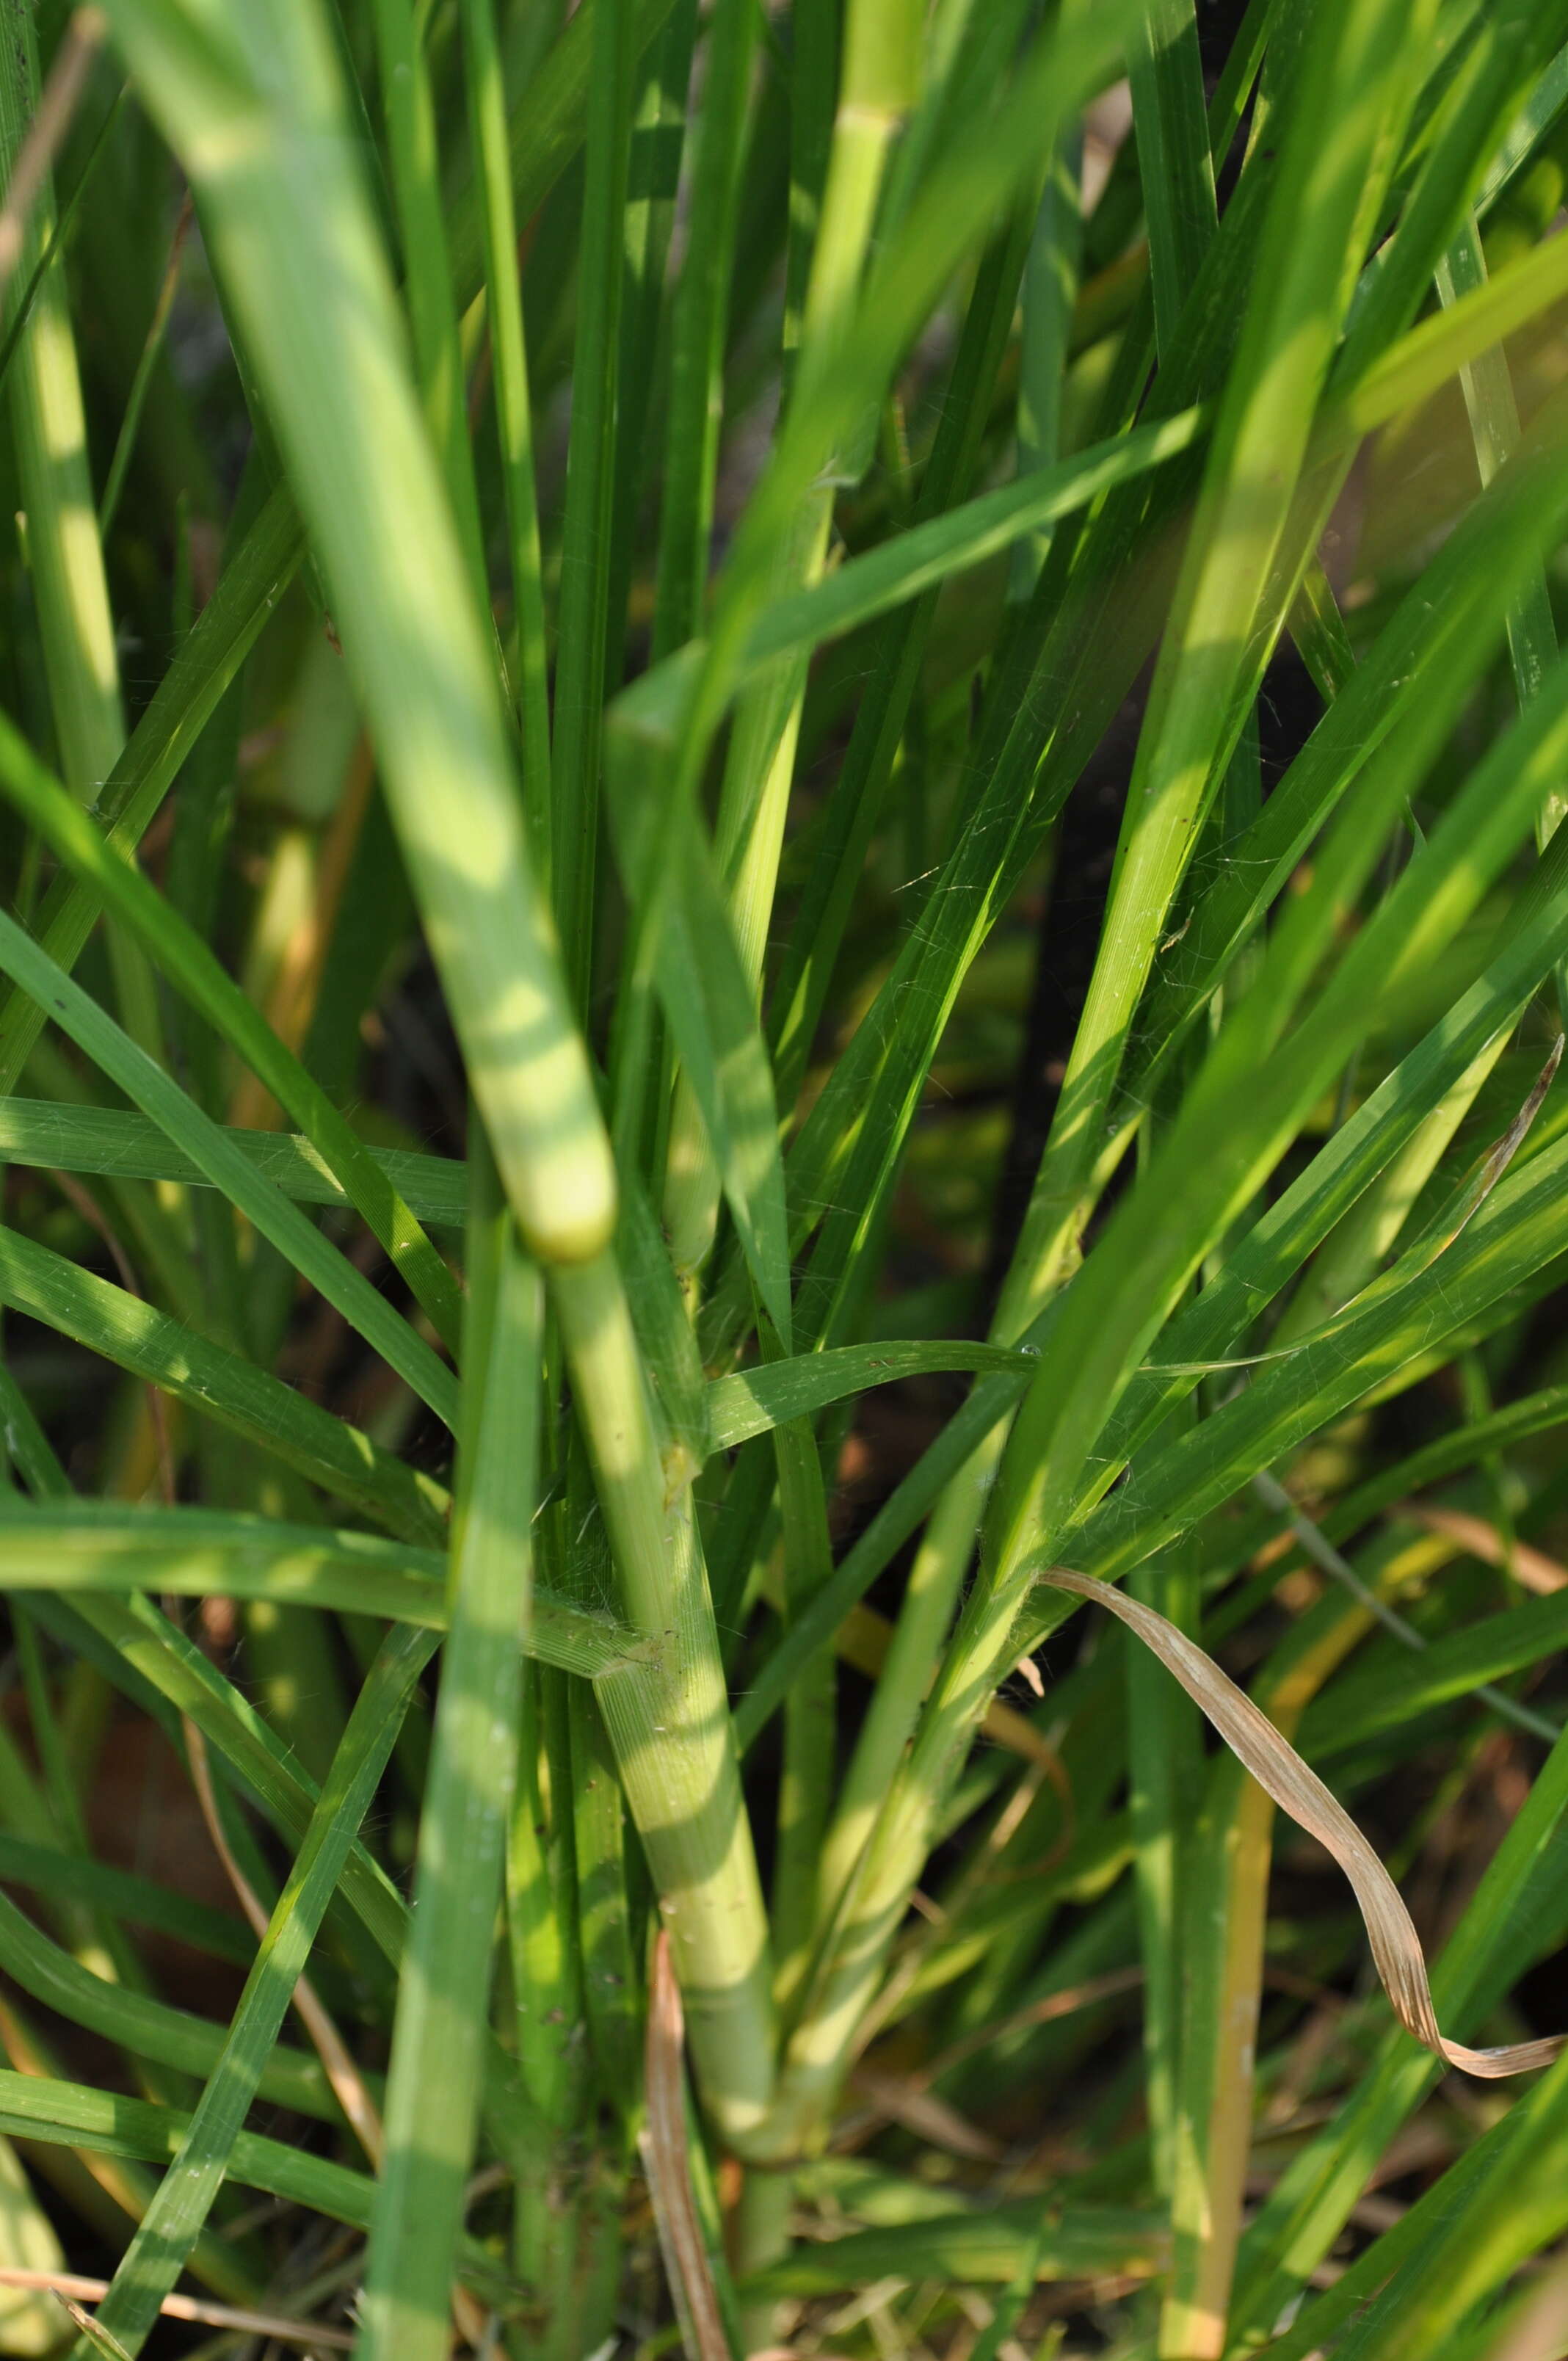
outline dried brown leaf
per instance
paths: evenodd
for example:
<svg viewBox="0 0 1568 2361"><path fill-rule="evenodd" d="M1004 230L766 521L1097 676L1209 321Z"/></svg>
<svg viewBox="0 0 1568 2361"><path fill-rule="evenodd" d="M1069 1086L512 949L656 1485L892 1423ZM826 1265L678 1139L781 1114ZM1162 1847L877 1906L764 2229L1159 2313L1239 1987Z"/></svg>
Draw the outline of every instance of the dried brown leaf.
<svg viewBox="0 0 1568 2361"><path fill-rule="evenodd" d="M684 2014L666 1930L660 1929L653 1947L645 2041L645 2125L641 2143L658 2235L688 2361L733 2361L691 2189L686 2139L684 2058Z"/></svg>
<svg viewBox="0 0 1568 2361"><path fill-rule="evenodd" d="M1069 1569L1052 1567L1037 1577L1048 1585L1105 1606L1161 1659L1248 1771L1279 1807L1330 1851L1349 1878L1364 1919L1377 1971L1399 2021L1413 2037L1448 2063L1482 2078L1501 2078L1543 2067L1562 2054L1568 2035L1483 2050L1446 2040L1438 2026L1420 1940L1401 1897L1374 1849L1321 1780L1248 1697L1196 1644L1157 1613L1103 1582Z"/></svg>

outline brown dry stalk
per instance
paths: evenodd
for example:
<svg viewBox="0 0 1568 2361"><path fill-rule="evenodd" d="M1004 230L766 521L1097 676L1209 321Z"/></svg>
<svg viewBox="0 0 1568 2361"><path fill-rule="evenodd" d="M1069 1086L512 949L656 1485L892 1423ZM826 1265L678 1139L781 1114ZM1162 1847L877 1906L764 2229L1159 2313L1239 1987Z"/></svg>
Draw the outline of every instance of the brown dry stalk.
<svg viewBox="0 0 1568 2361"><path fill-rule="evenodd" d="M1141 1965L1120 1968L1049 1994L1005 2015L952 2042L914 2076L915 2086L923 2090L959 2062L1015 2032L1043 2026L1141 1986L1146 1973Z"/></svg>
<svg viewBox="0 0 1568 2361"><path fill-rule="evenodd" d="M347 2351L355 2341L349 2331L291 2319L287 2315L215 2304L176 2293L165 2298L159 2309L166 2317L288 2343L324 2345ZM50 2292L59 2296L79 2326L84 2325L79 2305L101 2301L109 2291L107 2280L74 2274L0 2266L0 2286Z"/></svg>
<svg viewBox="0 0 1568 2361"><path fill-rule="evenodd" d="M93 60L108 27L102 9L85 5L76 10L61 38L30 126L19 148L0 211L0 294L5 289L21 254L27 220L45 183L83 90Z"/></svg>
<svg viewBox="0 0 1568 2361"><path fill-rule="evenodd" d="M1069 1569L1052 1566L1036 1578L1106 1608L1158 1655L1237 1757L1279 1807L1332 1853L1350 1881L1364 1919L1375 1963L1396 2015L1410 2035L1448 2063L1481 2078L1502 2078L1548 2065L1563 2052L1568 2035L1477 2050L1445 2039L1437 2024L1421 1943L1405 1905L1377 1854L1332 1793L1254 1703L1204 1653L1164 1618L1105 1583Z"/></svg>
<svg viewBox="0 0 1568 2361"><path fill-rule="evenodd" d="M1005 2153L1003 2143L976 2125L925 2087L927 2077L894 2074L862 2065L855 2070L850 2084L854 2095L869 2103L880 2117L896 2124L940 2149L976 2161L995 2162Z"/></svg>
<svg viewBox="0 0 1568 2361"><path fill-rule="evenodd" d="M1524 1543L1516 1542L1510 1546L1492 1523L1471 1512L1407 1500L1387 1512L1391 1518L1411 1522L1456 1542L1465 1552L1486 1564L1511 1572L1522 1587L1543 1597L1568 1587L1568 1572L1555 1560Z"/></svg>
<svg viewBox="0 0 1568 2361"><path fill-rule="evenodd" d="M661 1927L654 1943L649 1991L645 2047L645 2125L640 2141L660 2245L688 2361L733 2361L691 2191L686 2137L684 2058L684 2015L666 1931Z"/></svg>
<svg viewBox="0 0 1568 2361"><path fill-rule="evenodd" d="M306 1975L302 1972L291 1997L340 2106L375 2171L379 2172L385 2158L385 2136L380 2115L358 2070L330 2015ZM210 1838L254 1933L259 1940L268 1931L269 1915L244 1873L224 1831L213 1787L205 1739L188 1717L181 1720L191 1775Z"/></svg>

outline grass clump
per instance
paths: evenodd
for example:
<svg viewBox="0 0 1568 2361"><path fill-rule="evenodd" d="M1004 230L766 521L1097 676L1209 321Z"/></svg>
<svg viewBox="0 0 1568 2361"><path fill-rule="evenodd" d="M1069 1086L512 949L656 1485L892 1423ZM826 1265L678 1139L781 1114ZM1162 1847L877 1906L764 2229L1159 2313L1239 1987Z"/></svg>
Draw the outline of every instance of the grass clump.
<svg viewBox="0 0 1568 2361"><path fill-rule="evenodd" d="M7 1669L0 1741L0 2352L654 2355L1299 2356L1541 2361L1561 2350L1568 2078L1543 1971L1564 1935L1561 1279L1568 1216L1558 1057L1568 999L1568 680L1555 626L1568 487L1561 361L1568 9L1443 0L1187 1L855 0L108 0L102 10L0 0L5 640L0 656L0 1279Z"/></svg>

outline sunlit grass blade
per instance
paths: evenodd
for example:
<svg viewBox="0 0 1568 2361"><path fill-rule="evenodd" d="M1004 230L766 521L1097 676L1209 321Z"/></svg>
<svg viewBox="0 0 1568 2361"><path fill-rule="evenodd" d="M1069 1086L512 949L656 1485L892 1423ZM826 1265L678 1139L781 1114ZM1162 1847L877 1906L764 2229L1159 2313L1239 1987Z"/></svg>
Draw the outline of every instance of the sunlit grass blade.
<svg viewBox="0 0 1568 2361"><path fill-rule="evenodd" d="M91 880L109 909L192 1005L234 1047L294 1117L367 1221L449 1347L456 1345L459 1299L452 1277L379 1166L367 1154L351 1127L195 934L140 875L67 801L8 729L0 721L0 761L11 796L79 875ZM81 1005L73 986L62 975L49 1011L59 1019L60 999ZM30 953L34 972L44 972L49 964L43 951ZM188 1116L200 1126L204 1118L187 1102ZM159 1094L170 1109L176 1102L165 1090Z"/></svg>
<svg viewBox="0 0 1568 2361"><path fill-rule="evenodd" d="M10 1583L18 1590L113 1592L137 1590L198 1598L214 1590L365 1615L444 1631L449 1622L440 1554L366 1535L199 1510L125 1510L98 1502L76 1501L56 1509L0 1510ZM534 1623L519 1637L519 1647L564 1671L589 1678L637 1655L642 1643L611 1619L545 1594L538 1597Z"/></svg>
<svg viewBox="0 0 1568 2361"><path fill-rule="evenodd" d="M554 944L528 862L498 690L458 533L451 519L403 365L390 281L344 139L313 139L310 179L280 167L277 148L250 136L270 124L286 145L309 123L336 121L335 71L318 18L303 0L278 0L225 27L233 63L216 89L187 23L173 28L133 0L110 12L133 60L145 53L151 98L200 188L331 588L336 620L381 747L385 785L501 1168L527 1236L547 1258L591 1255L613 1225L614 1178L584 1054L566 1007ZM333 324L333 333L275 347L269 323L282 313ZM321 311L302 313L291 293L302 258L314 257ZM378 456L368 464L368 420ZM425 626L438 611L439 640Z"/></svg>
<svg viewBox="0 0 1568 2361"><path fill-rule="evenodd" d="M114 1178L162 1180L212 1187L207 1175L154 1122L129 1110L9 1097L0 1101L0 1157L9 1163ZM276 1189L297 1202L342 1208L351 1203L344 1189L310 1141L296 1135L224 1128L228 1140ZM384 1171L400 1196L420 1220L448 1229L460 1229L467 1218L465 1168L456 1159L372 1147L362 1151Z"/></svg>
<svg viewBox="0 0 1568 2361"><path fill-rule="evenodd" d="M134 850L298 566L303 548L302 530L284 492L272 493L98 792L97 810L120 845ZM49 954L68 970L74 966L102 906L92 888L79 880L58 878L40 905L35 931ZM14 1088L46 1019L36 1005L14 988L0 1006L0 1086Z"/></svg>
<svg viewBox="0 0 1568 2361"><path fill-rule="evenodd" d="M58 1330L286 1460L302 1474L408 1538L428 1543L441 1538L447 1501L441 1488L290 1387L236 1354L226 1352L145 1303L16 1234L0 1230L0 1301Z"/></svg>
<svg viewBox="0 0 1568 2361"><path fill-rule="evenodd" d="M450 1579L451 1608L412 1902L413 1918L392 2038L386 2113L388 2150L367 2260L362 2349L368 2355L444 2356L450 2345L450 2290L477 2121L503 1842L516 1761L521 1643L530 1629L531 1525L535 1508L542 1321L539 1277L521 1249L483 1141L471 1140L474 1197L469 1225L469 1369Z"/></svg>
<svg viewBox="0 0 1568 2361"><path fill-rule="evenodd" d="M120 2263L99 2314L103 2326L135 2351L146 2337L222 2184L233 2141L267 2070L291 1998L356 1834L385 1768L409 1695L435 1642L428 1636L402 1631L389 1640L359 1696L308 1831L283 1889L216 2061L160 2190Z"/></svg>
<svg viewBox="0 0 1568 2361"><path fill-rule="evenodd" d="M39 1933L13 1904L0 1896L0 1940L7 1973L56 2013L129 2048L191 2073L207 2073L218 2057L225 2028L95 1975ZM304 2052L269 2045L262 2095L322 2120L335 2121L338 2113L318 2060ZM417 1634L407 1634L410 1643L429 1648L434 1642Z"/></svg>
<svg viewBox="0 0 1568 2361"><path fill-rule="evenodd" d="M298 1208L271 1187L187 1093L10 919L0 913L0 965L34 997L116 1084L191 1155L209 1179L323 1293L451 1428L456 1420L456 1388L451 1374L411 1328ZM371 1167L389 1198L391 1191L378 1167Z"/></svg>

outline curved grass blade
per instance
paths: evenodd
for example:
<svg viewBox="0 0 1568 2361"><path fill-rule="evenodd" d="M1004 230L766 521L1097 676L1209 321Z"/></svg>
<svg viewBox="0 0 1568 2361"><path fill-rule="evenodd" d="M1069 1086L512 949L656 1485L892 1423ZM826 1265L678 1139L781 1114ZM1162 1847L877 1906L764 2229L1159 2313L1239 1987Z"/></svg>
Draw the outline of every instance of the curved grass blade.
<svg viewBox="0 0 1568 2361"><path fill-rule="evenodd" d="M531 1525L534 1514L540 1418L543 1306L537 1271L522 1251L485 1144L476 1135L464 1439L450 1576L451 1611L416 1859L411 1923L393 2026L386 2113L387 2148L367 2264L360 2352L366 2361L444 2361L451 2345L450 2290L478 2115L503 1848L515 1773L521 1690L521 1640L531 1626Z"/></svg>
<svg viewBox="0 0 1568 2361"><path fill-rule="evenodd" d="M17 1509L0 1503L0 1536L10 1589L57 1594L135 1592L264 1598L405 1623L439 1632L448 1628L444 1560L438 1553L364 1534L203 1509L126 1509L116 1504L72 1499L68 1503ZM563 1671L589 1679L647 1655L649 1644L609 1617L538 1592L532 1623L514 1636L522 1651Z"/></svg>
<svg viewBox="0 0 1568 2361"><path fill-rule="evenodd" d="M122 1921L170 1936L193 1949L246 1969L255 1949L245 1930L227 1912L214 1909L139 1874L61 1852L54 1846L0 1832L0 1880L40 1894L80 1901Z"/></svg>
<svg viewBox="0 0 1568 2361"><path fill-rule="evenodd" d="M164 2164L176 2154L190 2120L184 2113L113 2092L0 2068L0 2129L12 2136L86 2147L99 2153ZM362 2229L368 2225L375 2184L369 2177L280 2140L242 2130L231 2153L230 2174L236 2181Z"/></svg>
<svg viewBox="0 0 1568 2361"><path fill-rule="evenodd" d="M165 2164L178 2153L191 2121L188 2114L113 2092L0 2068L0 2130L9 2136L83 2147L101 2154ZM277 2139L242 2130L235 2138L227 2165L229 2180L362 2231L368 2228L377 2184L369 2176ZM475 2242L466 2241L457 2269L464 2281L503 2301L517 2290Z"/></svg>
<svg viewBox="0 0 1568 2361"><path fill-rule="evenodd" d="M222 1349L136 1298L15 1233L0 1228L0 1301L48 1324L286 1461L309 1479L411 1540L428 1545L443 1537L447 1499L441 1488L248 1360Z"/></svg>
<svg viewBox="0 0 1568 2361"><path fill-rule="evenodd" d="M387 1639L354 1708L311 1821L181 2145L120 2263L98 2316L101 2326L136 2353L150 2332L222 2186L236 2136L269 2070L293 1992L385 1767L416 1682L435 1644L433 1635L404 1631Z"/></svg>
<svg viewBox="0 0 1568 2361"><path fill-rule="evenodd" d="M0 1959L16 1984L60 2015L132 2051L190 2073L209 2072L224 2046L225 2027L93 1973L42 1934L6 1896L0 1895ZM323 2121L338 2122L340 2114L319 2060L309 2053L280 2045L272 2048L259 2087L259 2095ZM428 1647L434 1643L412 1633L408 1637Z"/></svg>
<svg viewBox="0 0 1568 2361"><path fill-rule="evenodd" d="M140 1179L213 1187L205 1172L157 1124L130 1110L0 1097L0 1160L12 1164L126 1180ZM224 1136L271 1185L297 1202L343 1208L352 1202L309 1140L298 1135L252 1131L223 1126ZM458 1159L371 1147L367 1150L418 1218L437 1226L458 1229L466 1222L466 1171Z"/></svg>
<svg viewBox="0 0 1568 2361"><path fill-rule="evenodd" d="M455 1352L460 1326L460 1300L455 1281L381 1166L358 1139L349 1124L181 916L95 828L35 760L10 725L0 716L0 775L12 800L72 871L91 881L104 906L127 928L149 958L247 1065L301 1127L349 1200L356 1206L448 1347ZM62 998L78 1005L64 976L46 1004L50 1016L63 1022ZM41 977L49 972L49 953L34 946L31 970ZM188 1101L190 1128L211 1131L209 1121ZM455 1412L449 1378L443 1385L448 1425ZM159 1093L171 1110L185 1095ZM300 1257L275 1239L293 1261ZM141 1093L122 1082L130 1097ZM376 1292L363 1281L360 1294Z"/></svg>
<svg viewBox="0 0 1568 2361"><path fill-rule="evenodd" d="M1026 478L962 504L892 537L814 583L770 603L758 617L746 644L741 677L784 656L802 653L863 624L1007 548L1036 529L1089 504L1112 487L1125 482L1192 448L1212 423L1211 410L1199 406L1032 471Z"/></svg>
<svg viewBox="0 0 1568 2361"><path fill-rule="evenodd" d="M707 1389L709 1449L729 1448L865 1389L914 1375L961 1371L1003 1371L1027 1377L1037 1360L1037 1352L959 1339L937 1342L904 1339L833 1348L765 1364L711 1381Z"/></svg>
<svg viewBox="0 0 1568 2361"><path fill-rule="evenodd" d="M1333 1855L1354 1887L1381 1982L1399 2021L1414 2038L1449 2063L1481 2078L1503 2078L1549 2064L1568 2047L1568 2035L1480 2050L1446 2039L1437 2025L1421 1944L1404 1904L1376 1853L1338 1801L1256 1706L1193 1642L1150 1609L1094 1577L1053 1566L1036 1576L1040 1582L1106 1607L1160 1658L1245 1767L1285 1812Z"/></svg>
<svg viewBox="0 0 1568 2361"><path fill-rule="evenodd" d="M36 998L97 1066L190 1154L211 1180L450 1428L456 1424L458 1391L455 1378L381 1293L293 1203L274 1189L186 1093L4 912L0 912L0 966ZM366 1157L385 1197L392 1193L383 1173Z"/></svg>

